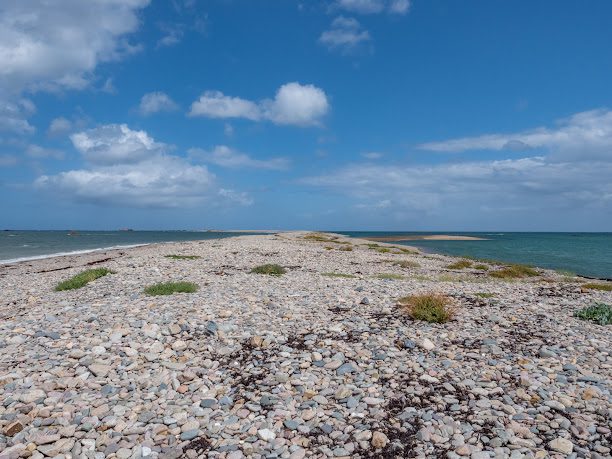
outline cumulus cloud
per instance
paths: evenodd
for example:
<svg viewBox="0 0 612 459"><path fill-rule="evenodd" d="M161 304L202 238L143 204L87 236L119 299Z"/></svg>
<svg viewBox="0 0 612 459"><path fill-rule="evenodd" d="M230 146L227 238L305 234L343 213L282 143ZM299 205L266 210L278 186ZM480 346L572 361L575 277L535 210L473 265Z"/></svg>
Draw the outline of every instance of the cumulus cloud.
<svg viewBox="0 0 612 459"><path fill-rule="evenodd" d="M541 127L516 133L504 134L492 134L470 137L465 137L438 142L430 142L419 145L421 149L437 152L448 152L455 153L473 150L527 150L535 148L542 148L548 150L558 158L573 159L597 158L605 160L612 160L612 110L600 109L578 113L557 122L557 126L552 128Z"/></svg>
<svg viewBox="0 0 612 459"><path fill-rule="evenodd" d="M35 159L64 159L64 153L59 150L42 147L34 144L29 144L25 150L25 154L29 157Z"/></svg>
<svg viewBox="0 0 612 459"><path fill-rule="evenodd" d="M2 67L0 74L0 87L15 94L24 89L79 89L87 86L96 67L101 62L107 62L137 51L138 47L130 44L126 38L139 27L138 12L149 4L149 0L92 0L88 1L62 0L51 2L44 0L4 0L0 5L0 60Z"/></svg>
<svg viewBox="0 0 612 459"><path fill-rule="evenodd" d="M177 110L178 106L168 95L162 92L152 92L144 95L141 99L139 107L139 112L143 115L149 115L160 112L167 112Z"/></svg>
<svg viewBox="0 0 612 459"><path fill-rule="evenodd" d="M208 151L198 148L190 149L188 152L192 158L211 163L222 167L233 168L251 168L277 170L287 169L289 165L289 160L285 158L257 159L253 158L246 154L242 153L224 145L220 145L215 147L212 151Z"/></svg>
<svg viewBox="0 0 612 459"><path fill-rule="evenodd" d="M59 136L65 134L69 132L73 129L73 125L71 121L63 117L59 117L52 120L47 130L47 134L51 136Z"/></svg>
<svg viewBox="0 0 612 459"><path fill-rule="evenodd" d="M71 138L75 147L90 165L86 168L66 171L55 175L43 175L36 180L35 186L39 189L60 194L76 201L105 205L136 207L182 207L205 203L232 202L240 204L250 204L249 196L245 193L218 187L215 176L203 165L195 165L180 156L168 154L169 148L164 144L156 141L146 132L132 130L125 125L110 124L75 134Z"/></svg>
<svg viewBox="0 0 612 459"><path fill-rule="evenodd" d="M207 91L196 101L192 104L189 116L203 116L211 118L243 118L255 121L267 120L277 124L303 126L319 125L322 118L328 113L330 106L326 95L323 90L312 85L302 85L296 82L284 84L279 88L274 98L255 102L237 97L227 96L218 91Z"/></svg>
<svg viewBox="0 0 612 459"><path fill-rule="evenodd" d="M111 124L94 128L86 131L73 134L70 138L74 146L83 156L89 162L93 164L110 164L137 163L141 161L163 153L168 149L165 144L156 142L144 131L131 130L126 124Z"/></svg>
<svg viewBox="0 0 612 459"><path fill-rule="evenodd" d="M396 14L406 14L410 8L410 0L336 0L333 5L336 9L341 9L355 13L366 14L375 14L385 12Z"/></svg>
<svg viewBox="0 0 612 459"><path fill-rule="evenodd" d="M361 45L370 41L371 39L369 32L363 29L358 21L353 18L347 18L343 16L338 16L332 23L330 29L323 32L319 38L319 43L323 44L331 50L338 50L345 53L351 52L357 50Z"/></svg>

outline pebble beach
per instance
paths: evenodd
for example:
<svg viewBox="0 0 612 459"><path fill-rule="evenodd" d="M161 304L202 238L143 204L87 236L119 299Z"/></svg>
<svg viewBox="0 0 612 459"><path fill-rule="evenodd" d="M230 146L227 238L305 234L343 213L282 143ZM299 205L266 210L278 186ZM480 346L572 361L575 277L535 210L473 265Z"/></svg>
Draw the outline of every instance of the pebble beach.
<svg viewBox="0 0 612 459"><path fill-rule="evenodd" d="M489 275L501 267L488 261L485 268L449 268L458 258L424 253L401 246L333 235L310 237L304 231L189 242L158 244L18 263L0 266L0 458L228 458L498 458L610 458L612 443L612 327L573 317L575 312L594 303L612 304L612 291L584 289L587 279L538 268L537 276L508 280ZM433 292L451 297L457 311L452 321L438 324L415 320L398 307L398 297ZM113 272L76 290L54 291L55 285L85 269L105 267ZM199 286L197 292L158 296L145 295L146 286L167 281L189 281ZM251 273L254 266L277 263L287 271L279 276ZM186 255L200 258L174 260L166 255Z"/></svg>

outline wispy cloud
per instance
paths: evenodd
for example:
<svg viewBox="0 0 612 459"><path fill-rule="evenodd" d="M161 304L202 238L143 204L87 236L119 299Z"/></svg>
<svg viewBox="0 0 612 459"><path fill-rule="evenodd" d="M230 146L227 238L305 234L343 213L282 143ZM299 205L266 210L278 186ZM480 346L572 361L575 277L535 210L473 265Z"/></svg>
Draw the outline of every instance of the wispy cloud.
<svg viewBox="0 0 612 459"><path fill-rule="evenodd" d="M138 109L140 113L145 116L161 112L169 112L177 110L179 107L168 95L163 92L151 92L142 96Z"/></svg>
<svg viewBox="0 0 612 459"><path fill-rule="evenodd" d="M282 85L276 93L274 99L267 99L257 102L252 101L238 97L227 96L219 91L205 91L197 101L192 103L189 116L200 116L212 118L244 118L254 121L267 120L281 125L311 126L320 124L323 117L328 113L330 106L325 92L313 85L305 85L295 82Z"/></svg>
<svg viewBox="0 0 612 459"><path fill-rule="evenodd" d="M256 159L244 153L242 153L224 145L220 145L215 147L211 152L200 148L193 148L187 151L191 158L228 168L250 168L276 170L283 170L288 168L290 163L288 159L280 157L267 159Z"/></svg>
<svg viewBox="0 0 612 459"><path fill-rule="evenodd" d="M409 11L411 4L410 0L337 0L333 3L332 8L341 9L355 13L366 14L376 14L384 12L395 14L405 14Z"/></svg>
<svg viewBox="0 0 612 459"><path fill-rule="evenodd" d="M345 53L353 52L359 49L365 43L370 42L371 38L369 32L363 29L360 24L356 19L339 16L332 23L330 29L323 32L319 38L319 43L325 45L328 49Z"/></svg>

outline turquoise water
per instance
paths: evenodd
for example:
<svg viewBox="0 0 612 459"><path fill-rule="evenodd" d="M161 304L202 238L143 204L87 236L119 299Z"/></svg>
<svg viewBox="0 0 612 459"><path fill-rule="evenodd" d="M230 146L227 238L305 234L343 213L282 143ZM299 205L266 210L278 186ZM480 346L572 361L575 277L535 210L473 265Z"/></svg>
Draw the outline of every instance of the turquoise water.
<svg viewBox="0 0 612 459"><path fill-rule="evenodd" d="M56 255L85 252L105 248L133 246L151 243L225 238L249 233L209 232L177 231L80 231L72 234L68 231L0 231L0 262L15 261L40 258Z"/></svg>
<svg viewBox="0 0 612 459"><path fill-rule="evenodd" d="M392 232L342 232L346 235L356 237L402 235L447 234L473 236L488 239L481 241L440 241L426 240L404 241L396 243L420 248L426 251L435 252L451 255L494 259L508 262L530 264L540 267L568 271L585 276L600 278L612 279L612 233L514 233L490 232L456 233Z"/></svg>

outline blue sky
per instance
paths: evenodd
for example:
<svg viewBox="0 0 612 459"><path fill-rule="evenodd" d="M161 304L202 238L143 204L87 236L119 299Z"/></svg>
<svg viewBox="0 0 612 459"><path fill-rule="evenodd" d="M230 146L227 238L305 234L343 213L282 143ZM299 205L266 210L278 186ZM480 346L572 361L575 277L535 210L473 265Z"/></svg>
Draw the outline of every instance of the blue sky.
<svg viewBox="0 0 612 459"><path fill-rule="evenodd" d="M282 229L611 231L612 225L612 37L610 1L538 1L347 0L309 1L277 0L57 0L52 7L42 0L4 0L0 5L0 222L1 228L154 229L232 228Z"/></svg>

